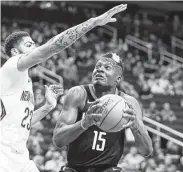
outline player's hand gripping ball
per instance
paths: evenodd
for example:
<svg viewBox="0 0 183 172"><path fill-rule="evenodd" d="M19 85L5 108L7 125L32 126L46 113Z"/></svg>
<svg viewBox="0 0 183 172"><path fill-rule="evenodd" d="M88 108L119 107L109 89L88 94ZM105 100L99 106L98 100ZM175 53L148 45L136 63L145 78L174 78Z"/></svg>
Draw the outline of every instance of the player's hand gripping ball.
<svg viewBox="0 0 183 172"><path fill-rule="evenodd" d="M117 132L125 128L123 127L126 126L130 121L130 120L134 119L134 116L124 113L124 109L128 108L128 104L125 99L117 95L112 94L108 94L100 98L100 101L102 105L100 109L98 110L102 113L102 117L100 121L100 125L98 125L103 131L110 132Z"/></svg>

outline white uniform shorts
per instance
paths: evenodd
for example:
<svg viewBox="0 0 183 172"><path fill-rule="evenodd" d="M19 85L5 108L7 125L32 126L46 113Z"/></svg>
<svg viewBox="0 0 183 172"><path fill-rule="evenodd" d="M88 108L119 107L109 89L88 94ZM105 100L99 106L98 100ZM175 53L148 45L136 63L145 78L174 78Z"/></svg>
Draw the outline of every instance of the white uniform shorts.
<svg viewBox="0 0 183 172"><path fill-rule="evenodd" d="M7 146L0 144L0 172L39 172L38 168L36 166L33 161L29 159L29 154L28 150L24 151L24 153L16 153L16 151L12 151L12 149L8 146Z"/></svg>

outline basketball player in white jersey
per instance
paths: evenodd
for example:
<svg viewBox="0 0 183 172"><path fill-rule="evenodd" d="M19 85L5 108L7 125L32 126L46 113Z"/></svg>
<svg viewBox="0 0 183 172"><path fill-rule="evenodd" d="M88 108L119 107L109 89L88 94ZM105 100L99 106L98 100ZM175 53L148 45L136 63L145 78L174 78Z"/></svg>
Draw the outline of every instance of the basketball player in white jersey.
<svg viewBox="0 0 183 172"><path fill-rule="evenodd" d="M34 100L31 80L28 75L28 70L35 65L47 60L54 55L58 53L72 44L84 34L96 26L101 26L111 22L117 21L112 16L126 9L127 5L121 4L111 9L105 13L97 17L88 20L57 35L46 43L39 47L35 47L35 44L27 32L17 32L10 35L5 41L5 51L10 58L3 66L0 70L0 88L1 110L0 122L1 128L0 157L0 172L37 172L38 170L34 164L29 160L29 156L26 144L31 126L42 119L53 107L46 104L38 110L34 112ZM47 90L48 94L58 95L54 91L62 92L62 88L57 87L53 87Z"/></svg>

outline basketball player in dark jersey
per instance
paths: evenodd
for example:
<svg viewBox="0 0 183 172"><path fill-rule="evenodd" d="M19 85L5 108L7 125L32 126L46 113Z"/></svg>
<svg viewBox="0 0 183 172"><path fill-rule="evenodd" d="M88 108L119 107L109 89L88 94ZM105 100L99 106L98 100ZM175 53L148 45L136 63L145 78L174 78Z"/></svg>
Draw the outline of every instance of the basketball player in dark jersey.
<svg viewBox="0 0 183 172"><path fill-rule="evenodd" d="M124 98L129 103L129 108L125 110L125 118L130 119L130 122L123 128L130 127L134 136L137 148L142 155L149 156L153 150L151 140L145 127L142 120L142 112L139 104L136 99L118 90L117 87L121 80L123 72L123 65L119 56L114 53L109 53L102 56L100 60L97 62L92 75L92 84L77 86L70 89L65 97L63 109L57 122L53 137L53 141L56 146L60 147L68 145L68 162L67 167L62 167L61 172L71 171L84 172L113 172L111 171L119 172L123 170L117 167L118 162L123 153L124 143L125 129L115 133L108 133L101 130L98 126L100 124L101 114L96 112L96 109L100 107L101 105L99 98L106 94L116 94ZM91 106L90 102L94 102Z"/></svg>

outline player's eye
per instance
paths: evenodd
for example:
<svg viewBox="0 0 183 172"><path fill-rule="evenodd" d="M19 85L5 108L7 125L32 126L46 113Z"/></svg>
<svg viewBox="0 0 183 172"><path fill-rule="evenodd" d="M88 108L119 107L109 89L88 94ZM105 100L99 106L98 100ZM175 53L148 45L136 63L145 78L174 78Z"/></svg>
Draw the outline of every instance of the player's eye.
<svg viewBox="0 0 183 172"><path fill-rule="evenodd" d="M111 70L113 68L110 66L105 66L106 70Z"/></svg>
<svg viewBox="0 0 183 172"><path fill-rule="evenodd" d="M26 43L27 48L28 47L30 47L36 44L33 42L28 42L30 43Z"/></svg>
<svg viewBox="0 0 183 172"><path fill-rule="evenodd" d="M31 47L32 44L31 43L27 43L26 45L27 47Z"/></svg>
<svg viewBox="0 0 183 172"><path fill-rule="evenodd" d="M96 65L95 68L98 69L102 66L100 65Z"/></svg>

